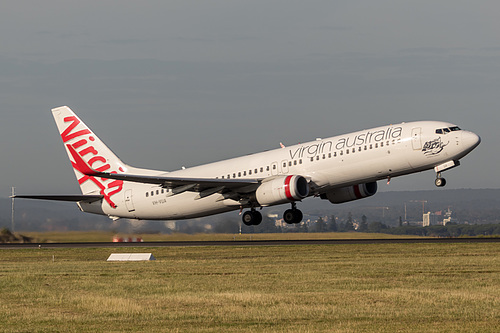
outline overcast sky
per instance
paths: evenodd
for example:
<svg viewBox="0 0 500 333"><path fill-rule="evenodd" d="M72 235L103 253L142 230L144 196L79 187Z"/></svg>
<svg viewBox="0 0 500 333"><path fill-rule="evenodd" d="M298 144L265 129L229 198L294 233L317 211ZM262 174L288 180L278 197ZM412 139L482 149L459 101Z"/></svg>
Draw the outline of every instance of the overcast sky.
<svg viewBox="0 0 500 333"><path fill-rule="evenodd" d="M483 139L482 144L462 161L462 166L444 174L448 181L447 188L500 188L498 169L500 162L500 3L496 1L425 0L333 1L130 1L48 1L3 1L0 12L0 169L0 197L8 197L12 185L21 193L79 193L78 187L50 112L53 107L68 105L129 165L154 169L171 170L278 147L281 141L288 145L376 126L414 120L445 120L478 133ZM380 190L434 189L434 172L429 172L394 179L389 187L381 183Z"/></svg>

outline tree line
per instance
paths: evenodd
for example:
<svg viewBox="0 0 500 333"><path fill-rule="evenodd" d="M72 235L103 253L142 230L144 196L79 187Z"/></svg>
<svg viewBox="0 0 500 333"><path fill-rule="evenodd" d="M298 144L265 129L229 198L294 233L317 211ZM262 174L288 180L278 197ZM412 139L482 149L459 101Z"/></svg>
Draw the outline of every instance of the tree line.
<svg viewBox="0 0 500 333"><path fill-rule="evenodd" d="M345 221L337 220L334 215L327 219L320 217L314 222L295 225L284 228L280 228L270 221L265 221L259 226L242 226L242 233L249 233L304 232L355 232L378 233L383 233L395 235L410 235L419 236L442 237L487 236L500 235L500 224L477 224L473 225L450 223L446 225L435 225L423 227L403 225L401 218L398 227L391 227L381 222L368 222L367 216L363 215L360 222L355 223L351 213L349 213ZM215 230L226 229L216 227ZM225 227L231 226L226 222Z"/></svg>

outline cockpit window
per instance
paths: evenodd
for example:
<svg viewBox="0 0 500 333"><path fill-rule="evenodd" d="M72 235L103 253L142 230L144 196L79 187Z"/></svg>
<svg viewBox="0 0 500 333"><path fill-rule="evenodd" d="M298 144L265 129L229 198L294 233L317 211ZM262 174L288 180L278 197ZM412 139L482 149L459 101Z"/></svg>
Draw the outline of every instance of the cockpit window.
<svg viewBox="0 0 500 333"><path fill-rule="evenodd" d="M461 129L457 126L453 126L453 127L438 129L436 129L436 134L446 134L455 131L460 131Z"/></svg>

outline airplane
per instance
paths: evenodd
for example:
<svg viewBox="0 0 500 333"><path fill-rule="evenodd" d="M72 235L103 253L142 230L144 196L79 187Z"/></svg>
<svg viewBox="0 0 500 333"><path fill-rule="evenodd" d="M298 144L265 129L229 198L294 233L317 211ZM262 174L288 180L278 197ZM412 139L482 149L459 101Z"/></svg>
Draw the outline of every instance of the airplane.
<svg viewBox="0 0 500 333"><path fill-rule="evenodd" d="M292 205L283 213L283 220L290 224L301 223L304 214L297 208L297 203L308 197L318 197L337 204L369 197L377 193L378 181L433 169L436 174L435 185L442 188L446 183L441 172L459 166L460 160L481 143L480 137L451 123L438 121L418 121L378 127L290 146L280 144L280 148L170 172L132 167L121 161L77 115L66 105L51 110L82 193L77 195L15 195L16 198L55 200L76 202L81 211L91 213L105 215L114 220L119 218L153 220L175 220L202 217L239 209L244 225L258 225L263 220L259 208L283 204Z"/></svg>

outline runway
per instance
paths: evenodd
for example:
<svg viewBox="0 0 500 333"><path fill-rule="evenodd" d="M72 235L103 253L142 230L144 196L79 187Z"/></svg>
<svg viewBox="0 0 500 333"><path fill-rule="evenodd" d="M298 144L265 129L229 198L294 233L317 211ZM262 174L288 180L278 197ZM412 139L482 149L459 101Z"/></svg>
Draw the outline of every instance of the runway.
<svg viewBox="0 0 500 333"><path fill-rule="evenodd" d="M201 246L282 246L305 245L326 245L365 244L383 244L438 243L491 243L500 242L500 237L478 238L420 238L398 239L335 239L313 240L266 240L210 241L174 241L152 242L89 242L67 243L6 243L0 244L0 249L37 249L42 248L46 249L51 248L112 248L145 247L178 247Z"/></svg>

